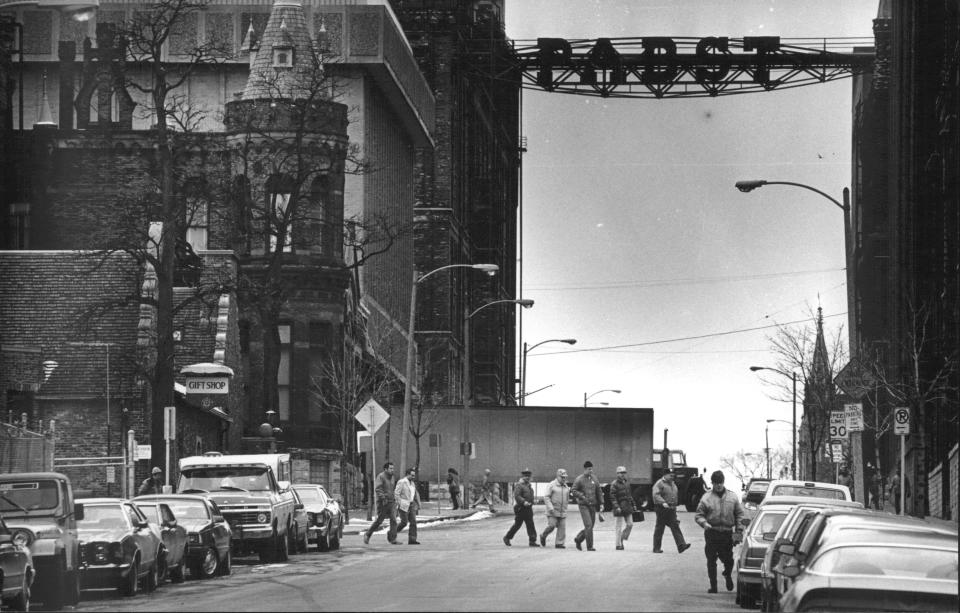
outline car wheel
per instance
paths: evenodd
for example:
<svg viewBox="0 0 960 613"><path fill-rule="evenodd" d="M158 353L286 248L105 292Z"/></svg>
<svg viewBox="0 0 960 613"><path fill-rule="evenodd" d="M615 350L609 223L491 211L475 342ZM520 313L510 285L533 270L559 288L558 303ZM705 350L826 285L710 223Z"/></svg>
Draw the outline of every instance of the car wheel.
<svg viewBox="0 0 960 613"><path fill-rule="evenodd" d="M338 528L330 539L330 544L329 546L331 550L340 550L340 544L341 528Z"/></svg>
<svg viewBox="0 0 960 613"><path fill-rule="evenodd" d="M738 581L738 585L737 590L738 598L737 602L742 609L749 609L753 608L753 599L748 589Z"/></svg>
<svg viewBox="0 0 960 613"><path fill-rule="evenodd" d="M68 604L75 606L79 604L81 596L80 583L80 574L77 569L66 574L66 578L65 582L69 600Z"/></svg>
<svg viewBox="0 0 960 613"><path fill-rule="evenodd" d="M138 591L139 559L135 557L128 570L128 575L119 587L120 593L124 596L131 597L136 595Z"/></svg>
<svg viewBox="0 0 960 613"><path fill-rule="evenodd" d="M168 558L166 550L164 549L158 552L155 564L157 571L158 584L161 583L168 578L170 571L168 563Z"/></svg>
<svg viewBox="0 0 960 613"><path fill-rule="evenodd" d="M164 556L162 557L158 555L158 557L150 568L144 580L144 584L145 592L150 593L156 590L160 582L159 567Z"/></svg>
<svg viewBox="0 0 960 613"><path fill-rule="evenodd" d="M207 548L204 553L204 556L201 562L196 567L198 578L204 579L208 579L216 575L219 567L219 561L217 553L214 548Z"/></svg>
<svg viewBox="0 0 960 613"><path fill-rule="evenodd" d="M232 572L232 553L229 549L221 562L220 569L220 574L223 576L229 576Z"/></svg>
<svg viewBox="0 0 960 613"><path fill-rule="evenodd" d="M304 529L303 534L298 546L298 553L307 553L309 546L309 529Z"/></svg>
<svg viewBox="0 0 960 613"><path fill-rule="evenodd" d="M330 546L329 542L328 533L322 534L318 532L317 539L317 552L324 552L328 551Z"/></svg>

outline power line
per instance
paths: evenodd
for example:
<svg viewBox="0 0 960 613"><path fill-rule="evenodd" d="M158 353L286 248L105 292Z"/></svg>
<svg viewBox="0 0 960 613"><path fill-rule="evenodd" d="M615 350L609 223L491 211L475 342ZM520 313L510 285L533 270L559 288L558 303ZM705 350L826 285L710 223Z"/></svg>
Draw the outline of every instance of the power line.
<svg viewBox="0 0 960 613"><path fill-rule="evenodd" d="M654 341L593 348L576 349L563 351L546 352L534 355L550 355L589 352L608 351L633 347L647 346L661 344L718 337L779 327L796 324L810 322L809 317L805 319L782 323L715 333ZM842 316L846 316L847 312L822 316L825 319Z"/></svg>

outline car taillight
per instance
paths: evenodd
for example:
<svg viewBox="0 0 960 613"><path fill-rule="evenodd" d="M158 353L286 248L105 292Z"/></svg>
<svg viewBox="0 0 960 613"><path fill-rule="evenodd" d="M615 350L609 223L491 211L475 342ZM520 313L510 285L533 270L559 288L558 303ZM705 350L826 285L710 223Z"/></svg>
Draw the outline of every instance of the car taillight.
<svg viewBox="0 0 960 613"><path fill-rule="evenodd" d="M198 533L189 533L188 536L188 542L191 543L196 544L200 542L200 534Z"/></svg>

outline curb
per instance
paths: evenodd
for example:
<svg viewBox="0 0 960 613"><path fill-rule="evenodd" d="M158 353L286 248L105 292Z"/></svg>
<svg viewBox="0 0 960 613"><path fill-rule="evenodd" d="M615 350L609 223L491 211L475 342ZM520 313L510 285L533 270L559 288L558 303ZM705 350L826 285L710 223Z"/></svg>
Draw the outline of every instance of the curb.
<svg viewBox="0 0 960 613"><path fill-rule="evenodd" d="M481 511L475 510L470 513L465 515L429 516L417 516L417 522L418 526L452 520L463 519L471 517ZM365 531L368 526L372 523L365 520L355 520L359 523L354 524L353 522L344 527L343 535L358 535Z"/></svg>

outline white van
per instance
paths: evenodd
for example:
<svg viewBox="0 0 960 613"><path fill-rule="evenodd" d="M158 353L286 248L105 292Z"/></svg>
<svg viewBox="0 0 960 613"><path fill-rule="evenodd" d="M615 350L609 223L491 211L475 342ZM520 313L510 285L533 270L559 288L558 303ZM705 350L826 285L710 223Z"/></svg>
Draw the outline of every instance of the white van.
<svg viewBox="0 0 960 613"><path fill-rule="evenodd" d="M294 495L290 488L291 466L289 454L224 455L217 452L211 452L200 456L182 458L179 463L180 474L177 491L182 494L199 494L207 496L217 504L232 530L231 547L235 555L257 552L262 562L287 561L290 535L293 534Z"/></svg>

